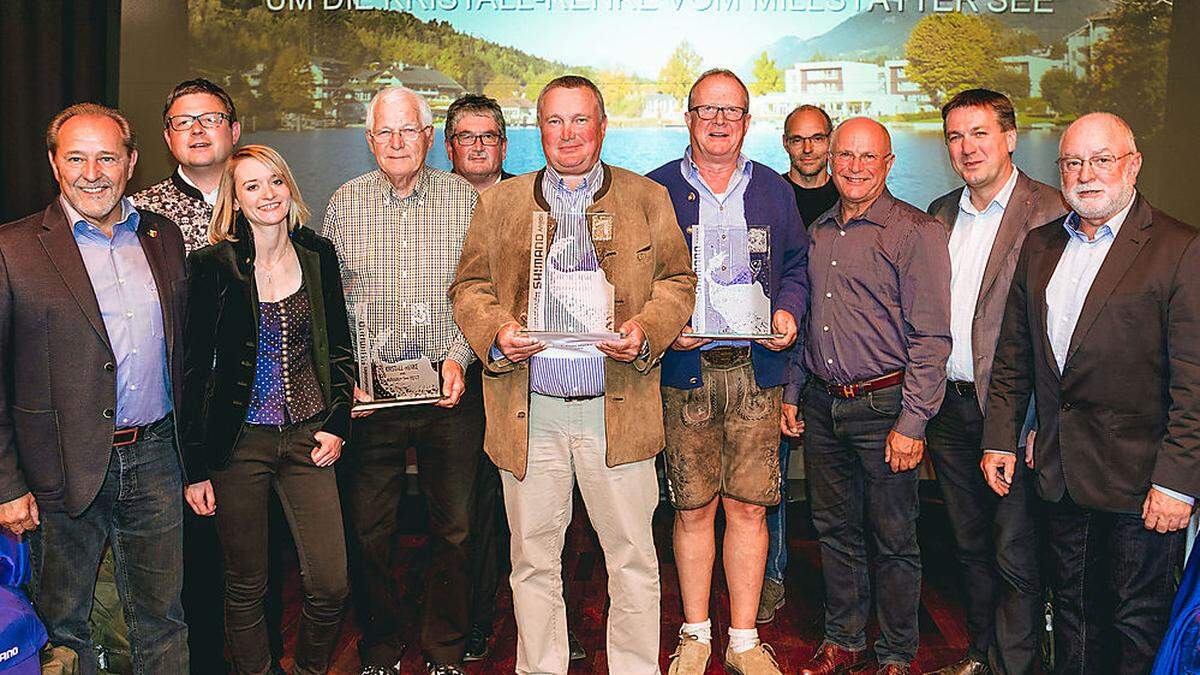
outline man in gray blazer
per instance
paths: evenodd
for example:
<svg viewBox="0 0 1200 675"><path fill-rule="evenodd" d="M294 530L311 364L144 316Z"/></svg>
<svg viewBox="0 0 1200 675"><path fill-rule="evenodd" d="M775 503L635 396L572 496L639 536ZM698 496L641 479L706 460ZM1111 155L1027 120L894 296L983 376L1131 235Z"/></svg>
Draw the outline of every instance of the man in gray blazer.
<svg viewBox="0 0 1200 675"><path fill-rule="evenodd" d="M967 184L933 201L928 211L948 228L951 260L951 316L952 352L948 361L946 394L937 415L928 423L927 434L930 455L942 491L966 584L969 645L965 658L936 672L946 675L977 675L987 672L1021 674L1031 672L1038 650L1039 617L1042 599L1032 507L1035 497L1031 468L1017 461L1014 471L1001 477L1012 489L1001 498L988 487L984 472L995 473L997 456L980 451L990 372L1008 291L1021 245L1029 231L1059 217L1066 211L1058 190L1025 176L1011 161L1017 140L1014 106L1005 95L977 88L958 94L943 107L944 133L952 168Z"/></svg>
<svg viewBox="0 0 1200 675"><path fill-rule="evenodd" d="M0 226L0 525L18 534L30 532L33 563L31 596L53 646L66 646L78 654L83 675L95 674L98 666L88 624L97 569L106 540L112 542L131 632L133 667L139 673L188 673L187 631L180 603L182 560L182 469L174 421L182 381L180 327L184 301L184 248L179 227L157 215L135 209L122 193L138 159L130 126L120 112L91 103L71 106L57 115L47 131L48 156L62 193L43 212Z"/></svg>

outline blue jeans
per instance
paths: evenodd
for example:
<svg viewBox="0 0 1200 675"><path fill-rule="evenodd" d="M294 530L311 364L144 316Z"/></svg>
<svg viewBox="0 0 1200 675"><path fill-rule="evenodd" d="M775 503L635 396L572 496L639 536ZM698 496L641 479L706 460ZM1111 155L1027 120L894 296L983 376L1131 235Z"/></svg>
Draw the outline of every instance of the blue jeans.
<svg viewBox="0 0 1200 675"><path fill-rule="evenodd" d="M106 541L111 541L116 563L118 589L129 628L134 675L189 672L187 636L180 599L182 580L182 527L183 485L171 417L154 424L133 444L112 448L107 475L93 503L76 518L64 512L42 512L40 525L31 535L32 569L31 598L54 646L67 646L79 654L82 675L95 675L98 667L88 622L96 576Z"/></svg>
<svg viewBox="0 0 1200 675"><path fill-rule="evenodd" d="M780 490L781 499L778 505L767 507L766 523L769 540L769 547L766 561L765 578L782 584L788 560L786 514L787 502L786 489L791 441L785 436L779 444Z"/></svg>
<svg viewBox="0 0 1200 675"><path fill-rule="evenodd" d="M866 632L873 596L880 632L874 648L879 664L910 663L916 656L919 634L918 616L921 579L921 563L916 531L919 506L917 470L894 473L884 461L884 442L901 410L901 385L884 388L855 399L834 399L821 384L809 383L804 410L805 431L804 440L806 474L811 490L812 519L820 540L822 571L826 590L825 641L854 652L866 648ZM868 547L873 548L874 575L870 575Z"/></svg>

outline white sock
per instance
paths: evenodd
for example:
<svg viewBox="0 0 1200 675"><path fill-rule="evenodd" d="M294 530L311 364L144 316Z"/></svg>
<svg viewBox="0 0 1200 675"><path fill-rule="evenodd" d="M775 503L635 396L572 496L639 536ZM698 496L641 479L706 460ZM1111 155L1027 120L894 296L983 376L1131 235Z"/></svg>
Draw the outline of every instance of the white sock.
<svg viewBox="0 0 1200 675"><path fill-rule="evenodd" d="M755 648L759 643L759 638L757 628L743 629L735 629L731 627L728 629L729 639L729 648L735 653L741 653Z"/></svg>
<svg viewBox="0 0 1200 675"><path fill-rule="evenodd" d="M712 640L711 619L706 619L705 621L696 623L683 623L680 631L681 635L686 634L694 637L700 642L704 644L711 645Z"/></svg>

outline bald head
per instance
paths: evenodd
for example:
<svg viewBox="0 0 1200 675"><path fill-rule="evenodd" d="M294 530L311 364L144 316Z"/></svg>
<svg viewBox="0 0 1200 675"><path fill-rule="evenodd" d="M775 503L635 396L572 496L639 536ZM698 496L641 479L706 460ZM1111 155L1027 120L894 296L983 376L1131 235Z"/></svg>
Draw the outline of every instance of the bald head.
<svg viewBox="0 0 1200 675"><path fill-rule="evenodd" d="M1083 220L1085 226L1100 226L1124 209L1133 199L1137 177L1143 160L1137 150L1133 132L1126 122L1114 114L1101 112L1088 114L1073 122L1064 133L1060 141L1059 162L1064 197L1068 204Z"/></svg>
<svg viewBox="0 0 1200 675"><path fill-rule="evenodd" d="M885 189L887 176L894 161L889 133L882 124L864 117L847 119L835 128L830 144L830 153L833 166L832 177L841 198L844 215L861 215Z"/></svg>
<svg viewBox="0 0 1200 675"><path fill-rule="evenodd" d="M891 141L889 132L882 124L872 119L864 117L854 117L844 121L835 128L831 137L831 152L836 153L838 149L838 140L841 136L844 145L852 144L856 146L869 145L875 153L881 156L891 154Z"/></svg>

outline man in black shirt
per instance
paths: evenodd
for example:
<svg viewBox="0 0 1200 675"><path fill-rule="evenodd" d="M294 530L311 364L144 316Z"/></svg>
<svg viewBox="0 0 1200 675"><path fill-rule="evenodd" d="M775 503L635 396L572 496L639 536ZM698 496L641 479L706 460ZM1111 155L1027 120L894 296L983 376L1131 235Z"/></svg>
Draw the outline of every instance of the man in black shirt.
<svg viewBox="0 0 1200 675"><path fill-rule="evenodd" d="M783 145L790 158L790 169L783 174L795 191L798 208L805 226L810 227L817 217L833 206L839 197L827 170L829 139L832 129L832 122L827 113L817 106L801 105L791 112L785 120L783 139Z"/></svg>
<svg viewBox="0 0 1200 675"><path fill-rule="evenodd" d="M789 114L784 125L783 146L790 158L790 169L782 174L793 188L802 221L809 229L821 214L833 207L839 196L827 170L829 142L833 122L821 108L802 104ZM779 505L768 508L767 522L769 545L765 576L756 620L759 624L772 621L778 608L784 604L784 572L787 561L786 530L786 490L782 489L784 498ZM788 460L791 448L791 439L800 435L804 422L797 420L799 384L794 382L785 391L781 429L784 435L779 448L782 487L786 487Z"/></svg>

